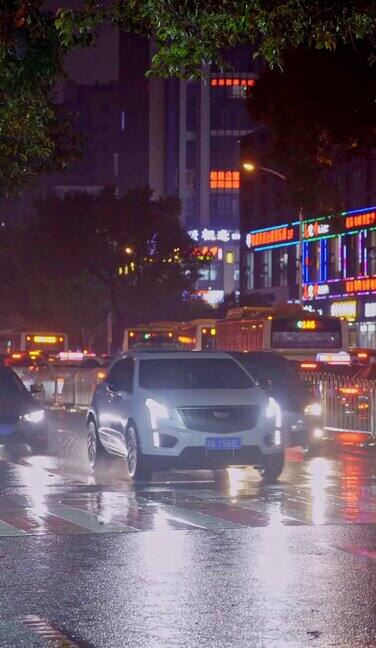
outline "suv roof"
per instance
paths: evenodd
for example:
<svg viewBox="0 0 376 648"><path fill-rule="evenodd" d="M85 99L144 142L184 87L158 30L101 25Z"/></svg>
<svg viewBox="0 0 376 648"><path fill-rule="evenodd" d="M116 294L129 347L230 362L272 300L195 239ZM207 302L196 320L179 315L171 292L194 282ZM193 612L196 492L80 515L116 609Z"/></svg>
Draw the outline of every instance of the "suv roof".
<svg viewBox="0 0 376 648"><path fill-rule="evenodd" d="M215 358L222 359L233 359L227 352L218 352L186 351L157 351L151 350L149 351L141 350L139 351L131 351L123 354L117 359L131 357L138 359L161 359L172 358L183 359L187 358L202 359L211 359Z"/></svg>

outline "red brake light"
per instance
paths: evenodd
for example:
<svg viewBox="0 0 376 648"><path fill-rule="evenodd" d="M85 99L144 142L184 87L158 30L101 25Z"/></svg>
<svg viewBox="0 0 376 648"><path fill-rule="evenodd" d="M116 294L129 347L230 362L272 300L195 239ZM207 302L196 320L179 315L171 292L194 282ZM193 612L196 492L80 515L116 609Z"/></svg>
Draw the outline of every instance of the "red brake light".
<svg viewBox="0 0 376 648"><path fill-rule="evenodd" d="M355 395L359 393L359 389L357 387L351 388L353 387L341 387L343 388L339 388L340 393L348 395Z"/></svg>
<svg viewBox="0 0 376 648"><path fill-rule="evenodd" d="M317 363L313 362L303 362L300 364L300 368L303 369L315 370L318 366Z"/></svg>

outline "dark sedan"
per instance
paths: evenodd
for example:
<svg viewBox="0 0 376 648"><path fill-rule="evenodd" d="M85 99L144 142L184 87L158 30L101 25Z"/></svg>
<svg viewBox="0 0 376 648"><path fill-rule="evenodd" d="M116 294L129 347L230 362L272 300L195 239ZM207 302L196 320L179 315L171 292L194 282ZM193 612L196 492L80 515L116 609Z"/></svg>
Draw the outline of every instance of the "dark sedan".
<svg viewBox="0 0 376 648"><path fill-rule="evenodd" d="M232 356L237 360L256 381L260 387L266 390L275 398L282 408L289 432L291 446L298 445L308 447L312 450L316 449L320 443L323 434L322 429L322 407L318 398L314 396L312 387L301 379L295 365L287 360L283 355L272 351L255 351L253 352L231 352Z"/></svg>
<svg viewBox="0 0 376 648"><path fill-rule="evenodd" d="M41 405L33 398L32 393L36 393L38 389L34 384L31 388L31 394L26 388L18 376L10 367L0 365L0 445L7 445L26 444L30 446L32 451L39 454L46 453L48 442L48 430L45 418L45 413Z"/></svg>

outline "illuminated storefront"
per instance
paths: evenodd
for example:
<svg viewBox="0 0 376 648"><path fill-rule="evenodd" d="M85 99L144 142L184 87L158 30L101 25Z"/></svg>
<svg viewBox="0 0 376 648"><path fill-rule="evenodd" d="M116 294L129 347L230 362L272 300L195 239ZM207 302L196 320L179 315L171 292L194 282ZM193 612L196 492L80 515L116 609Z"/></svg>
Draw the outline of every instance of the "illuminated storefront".
<svg viewBox="0 0 376 648"><path fill-rule="evenodd" d="M223 300L225 296L239 290L239 248L240 234L238 230L221 229L217 230L206 228L201 230L195 229L188 232L194 243L193 255L203 264L200 273L200 278L197 283L197 294L211 305L216 306Z"/></svg>
<svg viewBox="0 0 376 648"><path fill-rule="evenodd" d="M300 298L307 309L325 314L348 319L357 335L357 344L376 346L375 324L376 320L376 207L368 207L302 221L300 234L298 221L247 233L245 241L247 252L240 272L245 273L246 294L265 292L274 295L274 303L281 301L281 296L285 295L285 300L295 300Z"/></svg>

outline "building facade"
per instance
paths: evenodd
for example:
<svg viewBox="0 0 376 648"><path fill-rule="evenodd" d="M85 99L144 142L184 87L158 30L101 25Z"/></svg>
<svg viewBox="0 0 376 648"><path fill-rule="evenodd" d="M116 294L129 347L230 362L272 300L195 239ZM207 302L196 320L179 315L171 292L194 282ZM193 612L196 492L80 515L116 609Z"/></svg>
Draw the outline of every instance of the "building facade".
<svg viewBox="0 0 376 648"><path fill-rule="evenodd" d="M292 222L266 228L252 230L246 234L245 243L247 251L240 271L244 274L245 299L259 303L301 302L305 308L326 315L346 318L350 323L353 333L353 344L376 348L376 206L371 206L344 211L340 213Z"/></svg>

